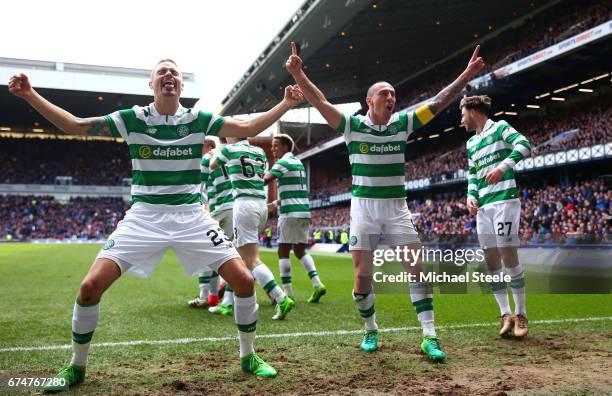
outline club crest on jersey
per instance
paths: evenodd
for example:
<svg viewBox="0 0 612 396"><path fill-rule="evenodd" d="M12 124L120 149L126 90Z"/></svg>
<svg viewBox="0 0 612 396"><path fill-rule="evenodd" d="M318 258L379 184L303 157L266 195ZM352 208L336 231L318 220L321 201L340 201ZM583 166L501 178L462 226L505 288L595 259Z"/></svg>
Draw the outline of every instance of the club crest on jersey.
<svg viewBox="0 0 612 396"><path fill-rule="evenodd" d="M351 236L349 242L351 246L355 246L357 243L357 237L355 236Z"/></svg>
<svg viewBox="0 0 612 396"><path fill-rule="evenodd" d="M103 247L103 250L108 250L115 246L115 241L112 239L107 240L107 241Z"/></svg>
<svg viewBox="0 0 612 396"><path fill-rule="evenodd" d="M141 146L138 151L139 157L145 159L151 158L152 154L152 151L150 146Z"/></svg>
<svg viewBox="0 0 612 396"><path fill-rule="evenodd" d="M189 133L189 127L185 125L181 125L177 127L177 133L180 137L184 137L188 135Z"/></svg>

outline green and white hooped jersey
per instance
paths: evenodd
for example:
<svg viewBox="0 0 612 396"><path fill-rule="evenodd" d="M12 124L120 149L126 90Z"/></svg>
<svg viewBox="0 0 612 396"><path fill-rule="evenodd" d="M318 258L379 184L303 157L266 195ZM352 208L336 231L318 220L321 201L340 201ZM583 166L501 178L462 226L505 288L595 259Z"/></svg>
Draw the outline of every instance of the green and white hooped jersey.
<svg viewBox="0 0 612 396"><path fill-rule="evenodd" d="M141 202L149 204L172 205L201 204L201 173L200 164L205 135L217 136L224 121L222 117L207 112L195 111L180 106L174 116L159 115L153 103L146 107L135 106L130 109L120 110L104 117L110 125L113 136L124 138L128 145L132 163L132 182L131 193L133 203Z"/></svg>
<svg viewBox="0 0 612 396"><path fill-rule="evenodd" d="M290 152L286 152L272 167L269 172L278 179L278 183L280 202L280 217L311 218L306 180L305 169L301 161Z"/></svg>
<svg viewBox="0 0 612 396"><path fill-rule="evenodd" d="M210 162L212 154L208 153L203 156L200 164L201 172L201 188L203 200L208 204L209 209L210 213L214 213L216 202L215 193L215 189L213 183L213 179L211 176Z"/></svg>
<svg viewBox="0 0 612 396"><path fill-rule="evenodd" d="M364 116L343 115L341 124L337 131L343 135L348 149L352 175L352 196L357 198L376 199L397 199L406 197L405 182L405 152L406 142L411 133L431 120L434 116L429 109L428 105L423 105L414 111L393 113L387 125L374 125L368 115Z"/></svg>
<svg viewBox="0 0 612 396"><path fill-rule="evenodd" d="M234 199L246 197L265 200L266 196L263 179L265 171L267 167L267 158L263 149L259 147L250 145L247 140L243 140L234 144L224 146L218 155L216 160L218 167L225 166L231 182Z"/></svg>
<svg viewBox="0 0 612 396"><path fill-rule="evenodd" d="M468 195L477 198L479 207L494 203L517 199L518 194L513 167L530 152L531 146L527 139L503 120L495 122L489 119L485 124L482 132L471 137L467 142L468 170ZM488 185L485 179L486 175L494 168L498 168L504 172L503 176L499 182L493 185Z"/></svg>
<svg viewBox="0 0 612 396"><path fill-rule="evenodd" d="M213 183L215 198L215 208L213 212L232 210L234 200L232 186L227 168L227 164L212 170L211 177Z"/></svg>

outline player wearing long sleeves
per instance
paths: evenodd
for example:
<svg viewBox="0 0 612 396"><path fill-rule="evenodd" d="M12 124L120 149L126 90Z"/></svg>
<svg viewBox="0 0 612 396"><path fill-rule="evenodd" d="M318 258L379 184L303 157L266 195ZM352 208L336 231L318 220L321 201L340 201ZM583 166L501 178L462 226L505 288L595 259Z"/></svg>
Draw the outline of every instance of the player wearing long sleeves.
<svg viewBox="0 0 612 396"><path fill-rule="evenodd" d="M502 267L502 261L506 273L511 276L510 284L515 305L515 315L511 314L506 282L491 283L492 291L499 305L502 318L500 336L508 336L513 329L516 337L524 337L528 332L528 324L525 305L525 280L523 270L517 256L518 234L521 209L513 167L531 152L531 146L527 139L504 120L494 121L488 118L491 107L491 99L487 96L463 97L460 103L462 125L469 131L477 132L467 141L468 177L467 204L471 214L477 214L477 232L481 246L485 251L485 258L489 271L494 274L500 274Z"/></svg>

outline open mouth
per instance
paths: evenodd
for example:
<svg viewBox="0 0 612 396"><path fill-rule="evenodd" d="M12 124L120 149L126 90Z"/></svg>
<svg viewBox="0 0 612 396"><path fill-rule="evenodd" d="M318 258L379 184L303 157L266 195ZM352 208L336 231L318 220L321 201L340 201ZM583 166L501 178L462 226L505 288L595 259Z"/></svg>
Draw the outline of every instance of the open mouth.
<svg viewBox="0 0 612 396"><path fill-rule="evenodd" d="M162 82L162 87L165 88L175 88L175 82L173 80L170 80Z"/></svg>

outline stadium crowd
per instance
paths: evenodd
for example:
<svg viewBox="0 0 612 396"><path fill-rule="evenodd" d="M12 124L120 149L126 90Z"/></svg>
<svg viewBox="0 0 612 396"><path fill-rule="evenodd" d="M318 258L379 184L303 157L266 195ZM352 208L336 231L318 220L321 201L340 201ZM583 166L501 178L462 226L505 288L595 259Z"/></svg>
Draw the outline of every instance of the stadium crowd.
<svg viewBox="0 0 612 396"><path fill-rule="evenodd" d="M541 127L535 126L530 128L525 126L527 135L535 149L534 153L537 155L559 150L581 147L586 147L591 145L605 143L612 140L612 108L603 109L598 108L588 112L581 112L570 116L566 116L558 120L552 120L547 122ZM577 131L566 138L555 141L555 136L560 137L560 132L571 131L573 130Z"/></svg>
<svg viewBox="0 0 612 396"><path fill-rule="evenodd" d="M55 184L57 176L71 176L73 185L121 185L124 178L131 178L131 167L129 153L125 145L110 141L48 139L26 138L2 138L0 146L0 163L2 167L2 172L0 176L0 183L39 184Z"/></svg>
<svg viewBox="0 0 612 396"><path fill-rule="evenodd" d="M569 243L581 240L602 240L610 241L612 228L612 193L601 180L578 182L568 186L526 187L520 190L522 208L520 237L526 243ZM73 198L67 201L60 201L47 196L3 196L0 207L0 240L71 239L104 239L109 235L130 205L120 198ZM412 212L415 225L425 239L441 235L476 235L476 218L469 215L463 197L443 199L409 200L409 207ZM336 206L312 210L312 220L311 229L347 229L350 223L350 208L346 206ZM276 236L277 218L271 218L268 224Z"/></svg>
<svg viewBox="0 0 612 396"><path fill-rule="evenodd" d="M312 183L309 195L311 199L321 199L326 198L332 195L349 192L351 189L352 177L349 175L343 175L332 180L331 181L329 177L325 177L319 180L317 184Z"/></svg>
<svg viewBox="0 0 612 396"><path fill-rule="evenodd" d="M487 42L484 46L483 53L487 60L487 65L480 74L485 75L495 70L600 24L612 18L612 9L599 2L577 0L570 2L564 2L562 11L553 6L519 27L505 32ZM397 109L405 108L430 98L451 82L446 80L421 78L422 83L418 84L406 91L402 86L398 87L398 97L402 92L406 92L397 103ZM463 68L463 64L450 62L434 69L435 76L454 76L459 74ZM419 71L414 69L413 73Z"/></svg>
<svg viewBox="0 0 612 396"><path fill-rule="evenodd" d="M522 207L520 236L523 242L532 244L545 243L568 243L595 240L605 240L612 243L612 193L600 179L591 181L580 182L567 186L550 186L543 188L528 187L520 190ZM413 200L409 200L409 207L413 215L413 220L417 229L426 240L441 235L461 235L476 236L476 218L468 213L464 197L460 198ZM331 207L312 211L312 228L348 227L349 223L350 207Z"/></svg>
<svg viewBox="0 0 612 396"><path fill-rule="evenodd" d="M575 114L566 114L561 118L534 123L533 119L521 120L515 123L511 120L508 121L529 139L533 147L531 155L534 156L564 149L584 147L607 142L612 140L612 108L597 108ZM406 176L407 180L430 178L435 181L453 178L459 169L467 169L465 148L463 144L458 147L446 145L429 150L419 157L406 162ZM351 179L348 174L335 177L332 182L329 178L318 179L312 178L311 197L319 198L350 191L351 185Z"/></svg>
<svg viewBox="0 0 612 396"><path fill-rule="evenodd" d="M105 197L101 198L72 198L67 201L61 201L49 196L2 196L0 207L0 240L31 240L51 238L60 240L77 239L97 240L104 239L115 229L117 224L131 204L120 198Z"/></svg>
<svg viewBox="0 0 612 396"><path fill-rule="evenodd" d="M521 214L521 228L519 235L524 242L533 244L542 243L566 243L575 242L581 239L610 241L612 228L610 221L612 217L612 193L600 179L591 181L580 182L564 187L557 185L544 188L529 187L520 189L522 209ZM426 237L444 234L476 234L476 217L469 215L464 198L436 200L413 201L409 204L417 229Z"/></svg>
<svg viewBox="0 0 612 396"><path fill-rule="evenodd" d="M580 241L588 242L602 239L610 241L612 228L612 193L600 179L581 183L577 183L563 188L556 186L549 186L545 188L527 188L520 191L523 199L522 224L521 235L524 240L534 243L574 243Z"/></svg>
<svg viewBox="0 0 612 396"><path fill-rule="evenodd" d="M41 184L55 184L57 176L71 176L73 185L122 185L124 179L130 179L130 160L128 151L124 145L116 142L49 139L27 139L3 138L0 147L0 162L2 168L0 183ZM513 126L527 137L534 147L532 155L536 155L564 149L588 146L612 141L612 108L598 108L562 116L561 118L534 123L532 119L509 121ZM465 169L466 165L465 151L463 145L456 147L446 145L426 152L425 154L406 163L406 180L411 180L429 177L435 180L449 178L459 169ZM351 179L349 173L335 177L333 181L326 178L318 180L311 185L311 197L324 197L350 191ZM21 162L20 158L30 158Z"/></svg>
<svg viewBox="0 0 612 396"><path fill-rule="evenodd" d="M345 227L349 225L350 215L350 208L347 206L339 207L341 206L330 207L330 208L314 210L311 211L312 220L311 221L311 227L316 228L323 227L327 228L332 227Z"/></svg>

